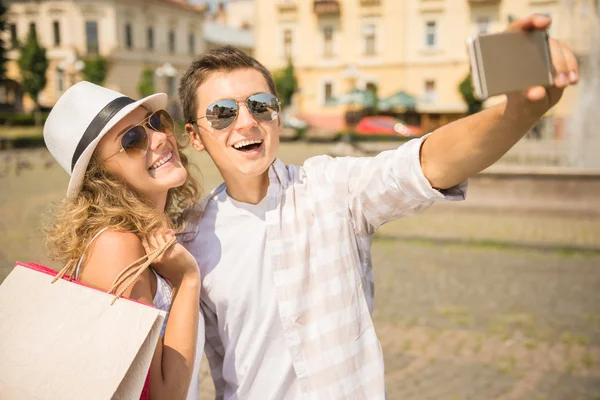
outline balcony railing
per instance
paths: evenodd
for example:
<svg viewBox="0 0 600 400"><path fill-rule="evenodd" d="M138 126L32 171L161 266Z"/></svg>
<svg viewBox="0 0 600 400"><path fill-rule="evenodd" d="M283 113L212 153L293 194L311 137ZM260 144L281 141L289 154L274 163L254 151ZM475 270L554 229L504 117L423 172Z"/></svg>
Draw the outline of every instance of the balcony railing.
<svg viewBox="0 0 600 400"><path fill-rule="evenodd" d="M360 0L360 5L365 7L374 6L380 6L381 4L381 0Z"/></svg>
<svg viewBox="0 0 600 400"><path fill-rule="evenodd" d="M339 15L341 12L341 8L340 1L336 0L314 0L314 10L315 14L322 16L329 15Z"/></svg>
<svg viewBox="0 0 600 400"><path fill-rule="evenodd" d="M501 0L468 0L468 2L472 5L492 5L501 3Z"/></svg>
<svg viewBox="0 0 600 400"><path fill-rule="evenodd" d="M284 12L295 11L297 10L298 5L296 0L279 0L277 3L277 8L280 12Z"/></svg>

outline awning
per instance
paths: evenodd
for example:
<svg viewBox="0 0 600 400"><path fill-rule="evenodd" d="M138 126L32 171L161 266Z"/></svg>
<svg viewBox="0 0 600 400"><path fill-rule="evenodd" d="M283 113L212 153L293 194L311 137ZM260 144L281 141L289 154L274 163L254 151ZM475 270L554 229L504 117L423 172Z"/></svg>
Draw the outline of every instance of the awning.
<svg viewBox="0 0 600 400"><path fill-rule="evenodd" d="M358 105L364 107L374 107L376 100L374 93L372 91L355 89L336 98L331 99L325 104L330 105Z"/></svg>
<svg viewBox="0 0 600 400"><path fill-rule="evenodd" d="M399 91L393 95L386 98L380 100L378 104L378 108L383 111L386 111L394 109L413 110L416 108L417 103L417 99L404 91Z"/></svg>

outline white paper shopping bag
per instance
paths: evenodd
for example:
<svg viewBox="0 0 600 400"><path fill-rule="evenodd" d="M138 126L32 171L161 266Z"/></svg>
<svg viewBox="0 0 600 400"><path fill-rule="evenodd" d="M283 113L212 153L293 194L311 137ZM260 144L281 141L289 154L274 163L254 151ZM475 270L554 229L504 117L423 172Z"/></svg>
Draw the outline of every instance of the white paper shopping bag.
<svg viewBox="0 0 600 400"><path fill-rule="evenodd" d="M112 304L114 296L63 278L51 283L55 271L38 265L18 263L0 287L0 399L132 399L139 400L165 317L164 312L149 306L126 299L120 299Z"/></svg>

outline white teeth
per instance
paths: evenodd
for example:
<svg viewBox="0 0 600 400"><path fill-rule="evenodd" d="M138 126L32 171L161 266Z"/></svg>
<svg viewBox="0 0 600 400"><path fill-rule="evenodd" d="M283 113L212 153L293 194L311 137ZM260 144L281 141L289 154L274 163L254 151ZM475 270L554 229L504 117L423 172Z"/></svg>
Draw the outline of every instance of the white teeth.
<svg viewBox="0 0 600 400"><path fill-rule="evenodd" d="M254 139L250 140L245 140L237 143L232 146L236 149L239 149L245 146L247 146L253 144L259 144L263 142L263 140L257 139Z"/></svg>
<svg viewBox="0 0 600 400"><path fill-rule="evenodd" d="M172 158L173 154L171 151L169 154L152 165L149 169L151 170L156 169L163 165L164 164Z"/></svg>

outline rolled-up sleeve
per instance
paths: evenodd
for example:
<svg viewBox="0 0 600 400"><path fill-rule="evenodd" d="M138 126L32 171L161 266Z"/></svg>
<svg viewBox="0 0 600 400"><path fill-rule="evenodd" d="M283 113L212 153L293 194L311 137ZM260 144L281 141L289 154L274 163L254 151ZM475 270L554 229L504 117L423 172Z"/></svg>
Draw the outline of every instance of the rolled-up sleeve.
<svg viewBox="0 0 600 400"><path fill-rule="evenodd" d="M420 161L420 148L427 136L418 139L414 139L393 150L385 151L374 157L349 157L333 158L326 156L316 157L307 161L304 166L308 176L313 181L312 190L321 190L330 191L336 202L349 210L357 235L372 235L381 225L392 220L409 216L432 205L435 200L465 200L467 188L467 181L448 189L440 190L433 189L423 172Z"/></svg>

